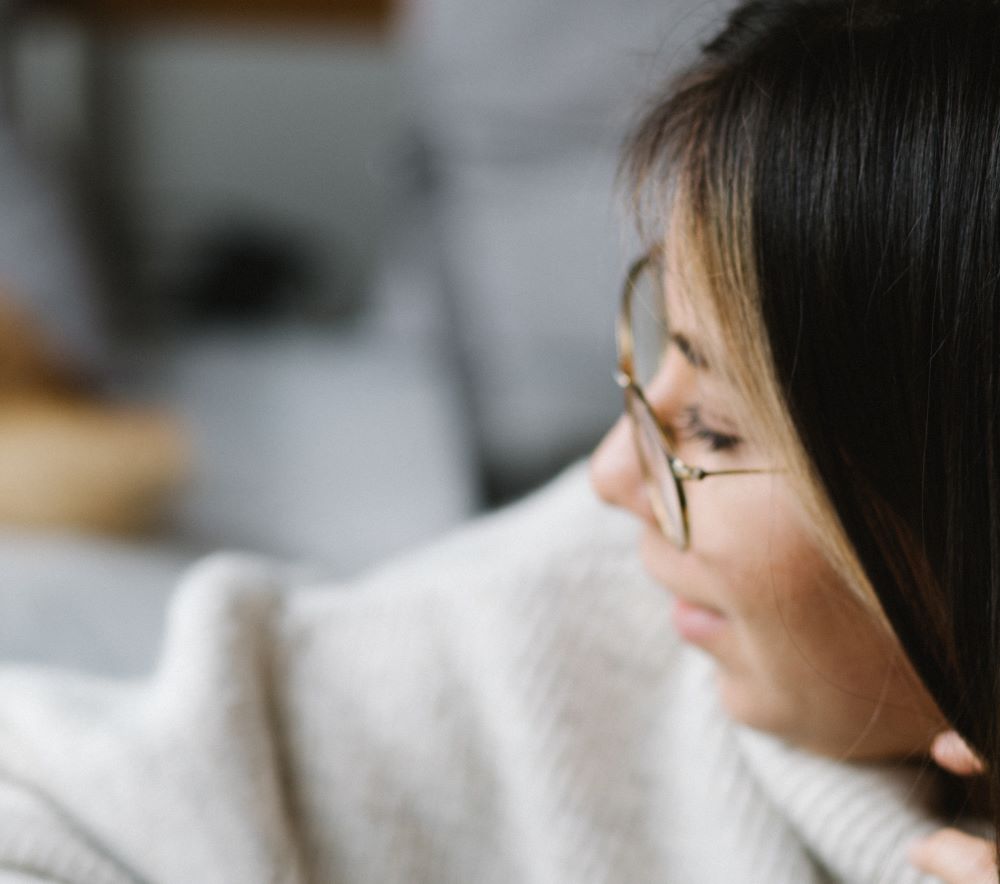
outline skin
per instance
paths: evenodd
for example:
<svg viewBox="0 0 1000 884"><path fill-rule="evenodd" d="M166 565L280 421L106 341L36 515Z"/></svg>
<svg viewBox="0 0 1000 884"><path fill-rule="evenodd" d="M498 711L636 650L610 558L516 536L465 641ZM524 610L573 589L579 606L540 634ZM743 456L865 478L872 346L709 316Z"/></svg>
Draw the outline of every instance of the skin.
<svg viewBox="0 0 1000 884"><path fill-rule="evenodd" d="M713 610L725 618L722 629L697 643L715 660L719 698L731 718L777 735L805 749L840 759L877 759L927 757L934 737L948 725L905 659L896 641L841 582L808 537L803 514L789 480L781 473L714 477L686 484L691 542L686 552L678 550L661 534L647 500L629 422L623 417L610 431L590 460L591 481L599 497L634 514L641 527L640 554L647 571L676 597ZM688 463L708 469L780 468L774 452L748 440L732 420L734 397L717 371L696 365L676 346L671 346L660 372L645 393L662 423L677 431L685 408L698 405L706 427L744 440L730 450L713 451L708 441L681 436L676 453ZM696 314L697 297L679 279L667 276L666 287L671 326L706 352L716 352L706 337L717 333Z"/></svg>
<svg viewBox="0 0 1000 884"><path fill-rule="evenodd" d="M915 866L927 873L935 875L947 884L994 884L997 880L997 858L995 845L952 828L945 828L910 846L910 857ZM954 731L945 731L932 744L932 756L936 762L946 769L960 776L976 776L984 771L983 763Z"/></svg>

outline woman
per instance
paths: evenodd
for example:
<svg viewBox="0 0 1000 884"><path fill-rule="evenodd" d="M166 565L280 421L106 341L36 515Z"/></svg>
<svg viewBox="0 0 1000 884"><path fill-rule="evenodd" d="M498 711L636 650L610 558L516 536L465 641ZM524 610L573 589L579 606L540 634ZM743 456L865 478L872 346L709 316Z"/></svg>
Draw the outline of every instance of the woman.
<svg viewBox="0 0 1000 884"><path fill-rule="evenodd" d="M0 674L0 870L56 881L491 881L862 882L923 880L906 852L941 826L996 812L929 764L939 735L955 728L983 758L991 785L997 768L995 608L1000 570L997 277L993 269L1000 187L1000 74L993 62L1000 12L992 1L744 3L695 68L648 111L626 153L650 247L628 279L618 332L627 413L590 462L598 493L640 517L642 570L636 566L632 521L591 501L578 467L534 497L364 579L348 593L302 586L276 565L222 557L193 571L174 604L161 666L151 680L121 685L24 671ZM969 881L984 845L936 834L913 859L946 880ZM675 594L672 628L666 621L665 585Z"/></svg>
<svg viewBox="0 0 1000 884"><path fill-rule="evenodd" d="M687 346L668 349L644 401L631 376L625 379L629 411L651 440L640 447L655 506L651 509L611 438L594 463L598 484L606 496L693 544L682 556L652 532L644 546L650 569L678 588L678 619L719 658L721 698L732 715L826 753L875 757L928 751L929 724L951 721L996 771L1000 758L996 598L1000 595L1000 292L997 288L1000 106L995 48L1000 9L994 2L757 3L745 4L670 98L652 109L631 144L627 163L638 192L650 193L654 218L670 217L665 238L670 248L654 272L664 280L670 328ZM779 464L783 471L676 487L654 426L660 420L675 454L716 471ZM809 672L858 701L858 718L819 685L812 693L811 733L795 733ZM854 647L852 670L837 665L838 653ZM992 813L1000 790L1000 773L990 777ZM789 655L781 629L802 638ZM859 731L865 702L872 703L869 725ZM679 499L690 496L687 528Z"/></svg>

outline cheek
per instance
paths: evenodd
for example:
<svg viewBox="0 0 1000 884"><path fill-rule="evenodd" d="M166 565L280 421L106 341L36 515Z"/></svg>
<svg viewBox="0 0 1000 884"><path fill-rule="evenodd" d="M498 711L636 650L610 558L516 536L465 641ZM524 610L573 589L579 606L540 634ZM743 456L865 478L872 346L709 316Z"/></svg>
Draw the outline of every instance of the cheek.
<svg viewBox="0 0 1000 884"><path fill-rule="evenodd" d="M863 616L804 530L801 513L787 488L776 477L733 477L710 480L721 484L711 492L725 490L727 494L709 494L707 483L698 499L689 499L692 535L692 551L720 606L732 617L740 646L740 657L760 671L788 664L790 656L801 657L805 647L821 654L833 624L840 636Z"/></svg>
<svg viewBox="0 0 1000 884"><path fill-rule="evenodd" d="M734 719L826 754L880 757L906 753L926 743L929 726L937 726L942 718L905 661L895 639L883 631L876 616L843 583L815 545L794 497L780 477L734 476L708 479L688 495L692 548L677 557L678 574L732 620L732 633L710 650L717 663L717 684L722 705Z"/></svg>
<svg viewBox="0 0 1000 884"><path fill-rule="evenodd" d="M814 686L815 679L837 682L857 689L887 660L894 646L881 632L872 613L863 608L823 557L804 528L800 511L782 485L762 480L755 489L745 489L714 511L708 505L702 509L714 517L713 526L704 526L704 544L698 552L700 564L713 576L713 583L733 618L739 647L730 662L789 694Z"/></svg>
<svg viewBox="0 0 1000 884"><path fill-rule="evenodd" d="M798 549L790 549L795 538L786 511L788 507L774 487L774 477L760 476L714 477L690 488L688 503L692 553L703 573L711 578L720 597L743 616L755 618L760 614L761 604L776 579L786 582L797 568Z"/></svg>

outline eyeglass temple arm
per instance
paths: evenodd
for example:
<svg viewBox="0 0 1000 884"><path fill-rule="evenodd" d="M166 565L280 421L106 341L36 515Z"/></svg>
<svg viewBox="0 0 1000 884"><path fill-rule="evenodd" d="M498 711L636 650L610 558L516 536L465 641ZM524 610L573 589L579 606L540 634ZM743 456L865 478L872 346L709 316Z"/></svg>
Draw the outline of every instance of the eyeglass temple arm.
<svg viewBox="0 0 1000 884"><path fill-rule="evenodd" d="M689 468L695 475L686 477L697 480L712 476L729 475L762 474L769 473L782 472L781 471L769 469L745 469L723 470L714 470L708 471L697 468Z"/></svg>

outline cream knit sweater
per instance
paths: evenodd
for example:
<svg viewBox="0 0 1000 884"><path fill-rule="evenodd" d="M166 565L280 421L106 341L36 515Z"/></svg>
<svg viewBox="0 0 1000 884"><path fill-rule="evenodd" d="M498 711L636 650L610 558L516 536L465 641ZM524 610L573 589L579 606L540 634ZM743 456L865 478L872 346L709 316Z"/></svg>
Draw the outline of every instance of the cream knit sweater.
<svg viewBox="0 0 1000 884"><path fill-rule="evenodd" d="M152 678L118 683L58 671L0 669L0 882L55 881L74 884L310 882L527 884L613 882L808 884L833 880L863 884L921 881L905 860L905 844L937 825L927 810L939 778L918 768L839 764L806 755L729 723L717 707L710 660L676 640L668 622L668 594L643 576L635 557L635 524L594 500L579 464L536 495L346 586L310 585L290 569L247 557L218 555L194 567L174 598L160 664Z"/></svg>

